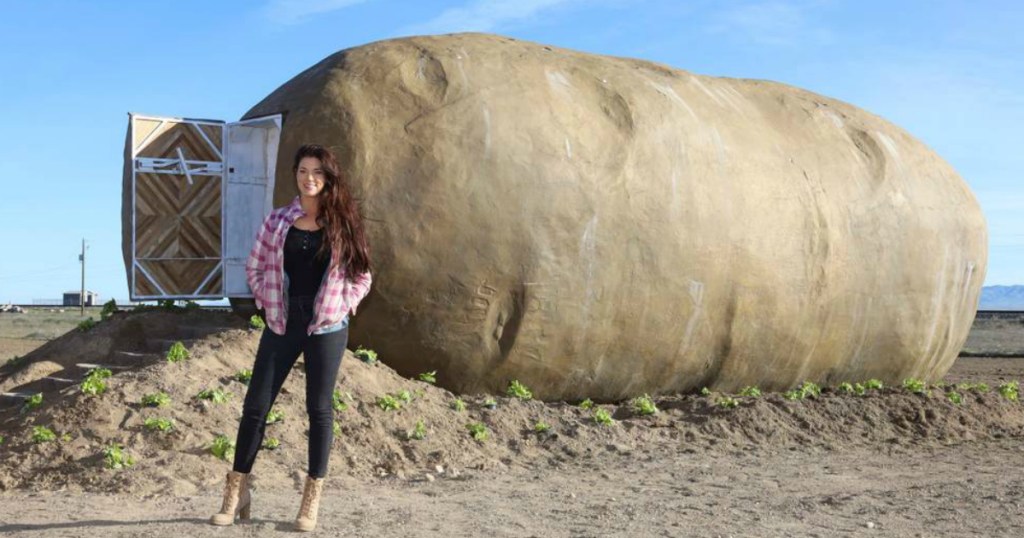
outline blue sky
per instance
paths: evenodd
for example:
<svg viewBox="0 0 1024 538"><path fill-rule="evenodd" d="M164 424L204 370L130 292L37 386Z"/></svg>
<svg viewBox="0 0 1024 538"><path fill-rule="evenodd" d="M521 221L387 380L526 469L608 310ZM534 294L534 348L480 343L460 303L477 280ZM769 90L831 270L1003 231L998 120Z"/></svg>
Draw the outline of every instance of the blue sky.
<svg viewBox="0 0 1024 538"><path fill-rule="evenodd" d="M0 199L0 302L53 298L79 285L78 254L82 237L90 242L87 284L105 299L128 297L120 246L120 200L122 152L128 112L234 120L289 78L335 51L381 39L417 34L484 31L600 54L644 58L701 74L776 80L843 100L891 120L922 140L956 168L980 200L989 225L990 247L986 285L1024 283L1024 2L784 0L773 1L599 0L470 0L452 1L318 0L89 2L40 0L29 2L0 1L0 181L4 185Z"/></svg>

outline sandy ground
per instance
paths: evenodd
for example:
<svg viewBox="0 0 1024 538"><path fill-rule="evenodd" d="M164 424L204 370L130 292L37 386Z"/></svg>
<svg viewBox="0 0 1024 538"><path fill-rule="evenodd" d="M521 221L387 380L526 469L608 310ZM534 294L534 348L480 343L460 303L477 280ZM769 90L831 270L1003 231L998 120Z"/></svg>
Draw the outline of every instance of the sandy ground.
<svg viewBox="0 0 1024 538"><path fill-rule="evenodd" d="M661 447L629 449L611 445L566 462L550 461L531 468L494 468L483 471L467 470L454 477L441 473L434 479L356 478L339 473L328 478L317 534L374 537L382 535L562 537L597 536L1024 536L1024 444L1019 437L938 445L931 443L887 443L850 449L794 446L766 450L751 446L722 451L696 450L681 442L673 451ZM143 497L63 492L10 492L0 495L0 535L34 537L83 536L259 536L291 531L291 522L299 504L299 490L291 480L262 485L254 494L254 519L226 529L210 526L206 519L220 507L219 489L186 496L147 495ZM1001 377L1024 374L1024 359L965 358L957 362L947 379L983 379L993 383Z"/></svg>
<svg viewBox="0 0 1024 538"><path fill-rule="evenodd" d="M927 449L899 447L848 451L717 454L610 453L596 455L572 466L501 472L468 472L458 477L424 481L334 479L324 497L317 534L353 536L507 536L511 537L670 536L1024 536L1024 485L1021 481L1024 457L1020 439ZM220 505L216 493L193 496L136 498L121 496L45 493L0 495L0 536L258 536L290 532L300 493L286 489L254 492L254 519L228 528L211 527L206 520Z"/></svg>

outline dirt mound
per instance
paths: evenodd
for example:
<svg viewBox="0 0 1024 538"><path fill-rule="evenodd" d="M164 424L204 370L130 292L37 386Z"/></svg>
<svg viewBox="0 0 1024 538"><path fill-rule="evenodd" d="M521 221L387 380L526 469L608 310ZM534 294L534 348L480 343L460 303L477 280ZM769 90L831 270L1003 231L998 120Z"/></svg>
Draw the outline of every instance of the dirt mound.
<svg viewBox="0 0 1024 538"><path fill-rule="evenodd" d="M549 466L557 468L580 457L663 450L667 458L680 452L723 451L829 450L891 444L941 445L980 439L1024 437L1024 407L993 391L959 390L964 401L954 405L938 387L928 397L891 387L859 396L826 389L818 398L791 401L776 392L759 397L735 397L737 407L720 406L726 395L667 395L653 398L660 412L642 416L629 401L598 404L589 410L567 402L542 402L494 395L495 408L485 405L488 394L462 395L465 411L452 408L458 396L426 382L402 378L384 363L364 363L347 351L338 383L346 409L335 412L339 428L330 462L330 473L365 477L389 475L410 478L457 474L466 469ZM231 314L198 310L177 312L147 311L118 314L87 332L73 331L39 348L18 363L0 367L0 391L44 394L42 404L24 412L21 398L7 396L0 401L0 490L18 489L190 495L220 483L230 464L213 456L208 447L219 433L234 441L246 386L233 377L242 369L251 368L260 335ZM260 451L254 470L254 482L292 480L297 488L307 466L307 421L304 402L304 366L301 358L274 405L285 418L267 427L267 436L280 440L280 448ZM113 372L102 395L83 394L78 383L90 367L108 365ZM119 442L137 462L127 469L113 470L104 467L103 448ZM146 430L144 420L153 417L173 418L176 429L166 433ZM165 359L168 347L181 340L190 351L190 358L173 364ZM217 404L194 398L201 390L218 388L229 394L225 403ZM142 396L165 391L172 401L165 408L144 407ZM406 390L410 399L395 410L385 410L377 403L380 396L400 396ZM34 443L33 426L46 426L56 433L55 441ZM478 442L469 434L467 423L485 424L489 438ZM604 426L593 418L597 409L607 411L615 422ZM408 438L419 420L425 425L424 439ZM534 431L538 420L551 426L547 433Z"/></svg>

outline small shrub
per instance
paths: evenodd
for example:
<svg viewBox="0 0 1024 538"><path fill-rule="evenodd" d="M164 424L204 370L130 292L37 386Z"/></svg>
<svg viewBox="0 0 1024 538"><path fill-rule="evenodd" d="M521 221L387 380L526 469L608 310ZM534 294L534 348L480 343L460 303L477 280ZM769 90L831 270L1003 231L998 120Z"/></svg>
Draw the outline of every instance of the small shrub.
<svg viewBox="0 0 1024 538"><path fill-rule="evenodd" d="M414 428L406 433L407 439L412 440L421 440L425 438L427 433L425 425L422 420L418 420Z"/></svg>
<svg viewBox="0 0 1024 538"><path fill-rule="evenodd" d="M762 394L761 390L755 386L748 386L741 389L738 395L745 397L760 397Z"/></svg>
<svg viewBox="0 0 1024 538"><path fill-rule="evenodd" d="M394 396L387 394L376 398L376 403L379 407L385 411L394 410L398 410L401 406L400 402Z"/></svg>
<svg viewBox="0 0 1024 538"><path fill-rule="evenodd" d="M263 319L256 315L252 315L249 321L249 328L256 330L261 330L265 329L266 325Z"/></svg>
<svg viewBox="0 0 1024 538"><path fill-rule="evenodd" d="M182 342L176 341L170 347L166 355L166 360L171 363L176 363L189 358L190 354L189 352Z"/></svg>
<svg viewBox="0 0 1024 538"><path fill-rule="evenodd" d="M589 410L593 408L594 404L594 403L590 398L586 398L578 404L579 409Z"/></svg>
<svg viewBox="0 0 1024 538"><path fill-rule="evenodd" d="M533 430L537 433L543 433L547 432L551 429L550 425L540 420L535 423Z"/></svg>
<svg viewBox="0 0 1024 538"><path fill-rule="evenodd" d="M33 426L32 441L38 443L54 441L56 437L55 433L52 430L45 426Z"/></svg>
<svg viewBox="0 0 1024 538"><path fill-rule="evenodd" d="M467 408L464 402L461 398L457 398L452 401L450 405L452 409L458 412L463 412Z"/></svg>
<svg viewBox="0 0 1024 538"><path fill-rule="evenodd" d="M251 369L244 368L240 370L234 374L233 379L247 385L249 384L252 378L253 373Z"/></svg>
<svg viewBox="0 0 1024 538"><path fill-rule="evenodd" d="M482 423L477 422L465 424L473 439L482 442L488 438L489 434L487 427Z"/></svg>
<svg viewBox="0 0 1024 538"><path fill-rule="evenodd" d="M371 349L367 349L360 346L353 352L355 357L366 363L371 364L378 362L378 356L376 352Z"/></svg>
<svg viewBox="0 0 1024 538"><path fill-rule="evenodd" d="M177 310L176 301L172 299L165 300L158 300L156 305L160 308L167 310Z"/></svg>
<svg viewBox="0 0 1024 538"><path fill-rule="evenodd" d="M332 405L334 410L339 412L344 411L348 409L348 405L343 399L343 395L341 391L335 388L332 395ZM349 394L349 400L351 397Z"/></svg>
<svg viewBox="0 0 1024 538"><path fill-rule="evenodd" d="M262 444L262 448L270 450L274 450L280 447L280 441L275 437L269 437L265 438Z"/></svg>
<svg viewBox="0 0 1024 538"><path fill-rule="evenodd" d="M216 437L209 446L209 449L212 454L218 458L225 461L233 457L235 450L235 442L224 435L221 434Z"/></svg>
<svg viewBox="0 0 1024 538"><path fill-rule="evenodd" d="M94 368L89 371L80 385L81 391L86 394L93 396L98 396L106 391L107 386L104 380L112 375L111 370L104 368Z"/></svg>
<svg viewBox="0 0 1024 538"><path fill-rule="evenodd" d="M283 421L285 416L283 412L275 408L269 411L267 415L265 420L266 424L274 424Z"/></svg>
<svg viewBox="0 0 1024 538"><path fill-rule="evenodd" d="M23 403L22 412L27 412L37 408L42 404L43 398L43 393L40 392L25 398Z"/></svg>
<svg viewBox="0 0 1024 538"><path fill-rule="evenodd" d="M82 332L87 332L95 327L97 323L93 319L91 316L90 317L82 321L78 324L77 329Z"/></svg>
<svg viewBox="0 0 1024 538"><path fill-rule="evenodd" d="M722 396L716 401L716 405L723 408L735 408L739 405L739 401L729 396ZM791 399L796 399L794 398L788 398Z"/></svg>
<svg viewBox="0 0 1024 538"><path fill-rule="evenodd" d="M634 411L641 415L652 415L657 413L658 409L656 405L648 394L644 394L644 395L634 398L632 404Z"/></svg>
<svg viewBox="0 0 1024 538"><path fill-rule="evenodd" d="M528 400L532 398L532 392L527 387L517 380L512 380L506 390L507 395L521 399Z"/></svg>
<svg viewBox="0 0 1024 538"><path fill-rule="evenodd" d="M164 407L170 404L171 400L167 393L162 391L156 393L144 395L141 400L142 405L149 407Z"/></svg>
<svg viewBox="0 0 1024 538"><path fill-rule="evenodd" d="M436 383L436 369L435 371L425 372L418 375L419 380L427 383L434 384Z"/></svg>
<svg viewBox="0 0 1024 538"><path fill-rule="evenodd" d="M962 396L958 392L954 391L949 391L946 395L950 402L959 406L962 402Z"/></svg>
<svg viewBox="0 0 1024 538"><path fill-rule="evenodd" d="M1019 386L1017 381L1012 381L999 385L998 390L999 393L1008 400L1016 402L1019 398Z"/></svg>
<svg viewBox="0 0 1024 538"><path fill-rule="evenodd" d="M903 380L902 386L906 389L913 393L920 394L927 394L927 384L922 380L914 378L908 378Z"/></svg>
<svg viewBox="0 0 1024 538"><path fill-rule="evenodd" d="M100 315L101 321L107 319L117 311L116 300L112 299L104 303Z"/></svg>
<svg viewBox="0 0 1024 538"><path fill-rule="evenodd" d="M144 420L144 426L146 430L153 431L167 432L174 429L174 423L172 419L163 418L149 417Z"/></svg>
<svg viewBox="0 0 1024 538"><path fill-rule="evenodd" d="M135 464L135 459L130 455L124 452L122 445L115 443L104 448L102 452L106 468L111 469L120 469L129 467Z"/></svg>
<svg viewBox="0 0 1024 538"><path fill-rule="evenodd" d="M219 388L214 389L205 389L199 392L196 396L197 399L210 401L217 404L221 404L227 401L231 394L225 392Z"/></svg>
<svg viewBox="0 0 1024 538"><path fill-rule="evenodd" d="M614 420L611 415L607 410L602 408L599 408L594 411L593 417L596 423L603 425L610 425L614 423Z"/></svg>

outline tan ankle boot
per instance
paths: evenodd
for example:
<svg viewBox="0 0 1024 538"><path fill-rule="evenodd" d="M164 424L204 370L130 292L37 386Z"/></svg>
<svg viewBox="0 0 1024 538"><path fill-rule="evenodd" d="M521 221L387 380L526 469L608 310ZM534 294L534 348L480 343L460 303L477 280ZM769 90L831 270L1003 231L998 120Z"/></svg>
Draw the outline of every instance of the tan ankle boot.
<svg viewBox="0 0 1024 538"><path fill-rule="evenodd" d="M220 512L212 516L210 522L211 524L224 526L233 524L236 514L243 520L249 520L251 515L250 473L238 473L233 470L228 472L224 492L223 502Z"/></svg>
<svg viewBox="0 0 1024 538"><path fill-rule="evenodd" d="M319 504L324 478L314 478L307 475L306 477L302 499L298 515L295 522L296 529L302 531L311 531L315 529L317 521Z"/></svg>

